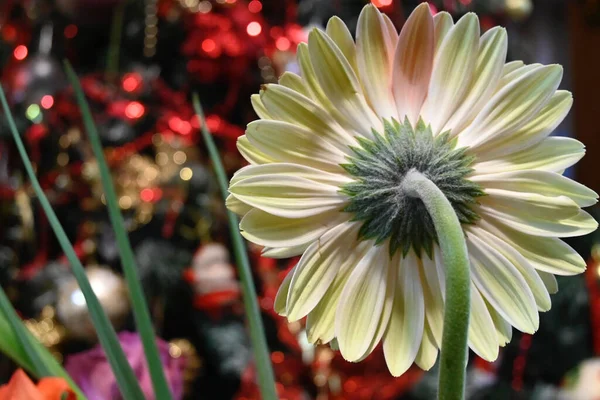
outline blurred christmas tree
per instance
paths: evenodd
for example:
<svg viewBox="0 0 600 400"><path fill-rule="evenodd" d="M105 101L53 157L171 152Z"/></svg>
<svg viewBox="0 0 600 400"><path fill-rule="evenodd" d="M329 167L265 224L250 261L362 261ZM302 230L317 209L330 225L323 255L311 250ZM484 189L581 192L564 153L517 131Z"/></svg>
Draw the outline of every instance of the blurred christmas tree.
<svg viewBox="0 0 600 400"><path fill-rule="evenodd" d="M258 399L235 271L231 264L224 209L217 192L199 133L199 123L188 100L191 92L198 91L207 114L207 124L217 140L228 172L233 172L245 164L234 146L246 123L256 118L249 99L262 83L274 82L284 70L297 71L294 54L297 44L305 40L308 27L323 26L331 15L340 15L353 30L364 0L5 0L0 3L0 76L39 178L87 270L94 288L117 330L134 330L114 235L108 220L97 167L82 127L80 115L60 63L66 57L75 66L96 118L134 250L158 334L169 343L170 358L184 359L184 387L187 398L232 399ZM94 346L96 339L82 297L24 174L2 115L0 119L0 280L30 328L61 360ZM428 377L416 368L397 380L389 376L380 351L359 364L348 364L327 347L308 346L301 323L288 324L273 312L273 300L283 276L296 260L270 260L259 257L260 249L250 248L281 399L357 399L432 398ZM558 386L568 370L600 351L600 318L590 325L590 305L596 304L597 265L590 276L559 280L560 292L553 299L553 311L542 315L541 331L532 337L516 335L497 363L490 367L474 360L472 398L529 398L543 385ZM447 10L457 17L471 10L480 13L483 30L498 23L523 20L532 11L530 0L461 1L430 1L432 10ZM420 1L373 0L400 28L404 18ZM572 244L588 258L595 238L584 238ZM0 365L0 381L7 381L13 366L4 359ZM492 386L480 387L481 376L487 376Z"/></svg>

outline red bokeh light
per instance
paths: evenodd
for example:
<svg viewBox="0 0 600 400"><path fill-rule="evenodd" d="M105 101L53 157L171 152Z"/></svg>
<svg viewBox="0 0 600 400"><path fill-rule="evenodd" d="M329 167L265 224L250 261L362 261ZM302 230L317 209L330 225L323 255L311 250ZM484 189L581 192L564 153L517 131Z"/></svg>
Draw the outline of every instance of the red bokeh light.
<svg viewBox="0 0 600 400"><path fill-rule="evenodd" d="M247 26L247 31L248 35L253 36L257 36L261 33L262 29L262 27L259 22L254 21L252 22L250 22Z"/></svg>
<svg viewBox="0 0 600 400"><path fill-rule="evenodd" d="M128 92L132 92L139 88L142 82L142 80L141 76L137 73L128 73L123 77L122 84L123 89Z"/></svg>
<svg viewBox="0 0 600 400"><path fill-rule="evenodd" d="M252 13L259 13L262 9L262 4L260 1L256 0L252 0L248 5L248 10Z"/></svg>
<svg viewBox="0 0 600 400"><path fill-rule="evenodd" d="M379 8L382 7L386 7L392 4L393 0L373 0L372 2L375 6Z"/></svg>
<svg viewBox="0 0 600 400"><path fill-rule="evenodd" d="M127 105L125 109L125 114L128 118L132 119L136 119L142 117L145 111L145 110L144 106L140 103L136 101L133 101L128 104Z"/></svg>
<svg viewBox="0 0 600 400"><path fill-rule="evenodd" d="M52 107L54 103L54 99L53 96L49 95L44 95L41 99L40 105L45 109L48 109Z"/></svg>
<svg viewBox="0 0 600 400"><path fill-rule="evenodd" d="M17 31L16 29L13 25L7 24L2 28L2 36L6 42L10 42L14 41L17 37Z"/></svg>
<svg viewBox="0 0 600 400"><path fill-rule="evenodd" d="M22 60L26 58L28 54L28 50L26 46L22 45L20 45L15 48L13 53L15 58L18 60Z"/></svg>
<svg viewBox="0 0 600 400"><path fill-rule="evenodd" d="M78 33L78 29L76 25L73 24L67 25L64 30L64 36L69 39L70 39L74 38L77 34Z"/></svg>
<svg viewBox="0 0 600 400"><path fill-rule="evenodd" d="M291 45L290 40L285 37L281 36L283 37L279 37L276 41L276 45L277 49L281 51L288 51Z"/></svg>

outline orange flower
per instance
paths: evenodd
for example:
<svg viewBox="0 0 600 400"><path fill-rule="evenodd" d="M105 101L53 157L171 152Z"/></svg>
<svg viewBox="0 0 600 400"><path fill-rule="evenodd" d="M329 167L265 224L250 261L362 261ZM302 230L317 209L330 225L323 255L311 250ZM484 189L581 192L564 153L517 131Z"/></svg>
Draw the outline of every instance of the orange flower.
<svg viewBox="0 0 600 400"><path fill-rule="evenodd" d="M61 400L65 399L62 395L67 394L66 400L75 400L76 396L64 379L55 377L50 377L42 378L36 386L22 369L18 369L13 375L9 383L0 388L0 400Z"/></svg>

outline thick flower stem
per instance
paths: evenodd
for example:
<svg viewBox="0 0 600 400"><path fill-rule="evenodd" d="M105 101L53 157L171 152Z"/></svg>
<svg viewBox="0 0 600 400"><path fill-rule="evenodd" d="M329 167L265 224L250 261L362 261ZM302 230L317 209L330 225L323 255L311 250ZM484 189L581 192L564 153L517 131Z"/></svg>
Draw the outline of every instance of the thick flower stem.
<svg viewBox="0 0 600 400"><path fill-rule="evenodd" d="M434 223L446 271L445 306L439 381L439 390L438 399L443 400L460 400L464 399L465 378L467 359L467 347L470 305L470 275L468 254L464 234L457 216L451 204L440 189L430 180L419 172L413 169L407 173L402 183L401 188L406 195L421 199L426 207Z"/></svg>

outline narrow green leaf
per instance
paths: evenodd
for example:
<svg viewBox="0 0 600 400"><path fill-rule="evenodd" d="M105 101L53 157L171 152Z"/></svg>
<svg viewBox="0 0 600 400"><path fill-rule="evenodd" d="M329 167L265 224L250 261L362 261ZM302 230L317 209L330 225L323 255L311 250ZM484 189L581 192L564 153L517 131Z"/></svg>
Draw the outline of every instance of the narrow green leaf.
<svg viewBox="0 0 600 400"><path fill-rule="evenodd" d="M258 378L262 399L267 400L274 400L278 398L275 388L275 382L263 325L249 261L247 255L244 241L239 231L237 215L227 209L229 227L237 266L242 285L243 300L250 330L250 337L258 372ZM198 95L194 93L193 98L194 109L201 123L202 135L210 156L224 202L228 195L228 179L216 147L205 121Z"/></svg>
<svg viewBox="0 0 600 400"><path fill-rule="evenodd" d="M0 98L15 142L34 190L62 249L70 263L72 271L85 298L92 321L97 332L100 343L105 352L115 376L123 397L129 400L144 400L144 396L138 383L137 379L130 366L121 347L114 329L104 311L87 278L85 271L56 215L53 210L40 185L27 154L25 147L17 130L2 88L0 85Z"/></svg>
<svg viewBox="0 0 600 400"><path fill-rule="evenodd" d="M98 133L88 104L76 74L69 63L65 60L65 65L68 78L75 92L77 102L81 111L84 125L98 165L110 218L116 238L125 278L127 283L132 304L132 308L136 324L140 335L149 369L156 399L167 400L173 398L167 383L156 342L155 334L150 316L149 309L144 296L134 256L120 210L110 171L106 162Z"/></svg>

